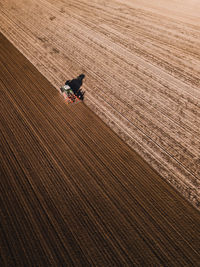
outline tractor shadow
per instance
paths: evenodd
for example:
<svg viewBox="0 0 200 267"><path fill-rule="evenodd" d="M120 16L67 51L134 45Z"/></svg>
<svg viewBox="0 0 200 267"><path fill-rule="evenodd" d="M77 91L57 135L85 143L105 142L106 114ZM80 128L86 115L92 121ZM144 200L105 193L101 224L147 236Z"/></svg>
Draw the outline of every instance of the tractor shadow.
<svg viewBox="0 0 200 267"><path fill-rule="evenodd" d="M84 74L80 74L77 78L71 80L67 80L65 84L65 85L69 85L72 90L77 97L82 100L84 99L84 95L85 93L86 92L82 91L81 87L83 83L83 78L84 80L85 76Z"/></svg>

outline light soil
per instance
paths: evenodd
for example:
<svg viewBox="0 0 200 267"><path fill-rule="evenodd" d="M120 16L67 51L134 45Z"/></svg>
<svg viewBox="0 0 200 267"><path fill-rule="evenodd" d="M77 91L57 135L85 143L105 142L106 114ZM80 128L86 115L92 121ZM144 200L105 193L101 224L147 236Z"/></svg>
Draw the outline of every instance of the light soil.
<svg viewBox="0 0 200 267"><path fill-rule="evenodd" d="M134 1L126 0L95 1L83 0L79 1L69 0L59 1L47 0L8 0L0 0L0 27L1 31L37 68L58 90L66 79L71 79L84 72L86 77L83 88L86 92L85 97L85 103L101 118L124 140L136 151L161 175L197 207L199 207L200 199L200 82L200 1L161 0L157 1L153 0Z"/></svg>

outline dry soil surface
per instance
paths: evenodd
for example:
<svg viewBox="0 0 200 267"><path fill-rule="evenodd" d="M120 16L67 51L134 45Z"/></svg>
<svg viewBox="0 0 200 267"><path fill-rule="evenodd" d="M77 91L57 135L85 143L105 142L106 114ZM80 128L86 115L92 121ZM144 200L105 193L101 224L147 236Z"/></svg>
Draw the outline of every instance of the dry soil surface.
<svg viewBox="0 0 200 267"><path fill-rule="evenodd" d="M199 212L181 196L146 163L93 113L82 103L75 105L67 105L59 93L4 36L0 34L0 81L1 123L0 127L1 141L0 153L1 171L0 196L1 234L0 244L1 248L1 266L138 266L197 266L200 261L200 219Z"/></svg>
<svg viewBox="0 0 200 267"><path fill-rule="evenodd" d="M86 92L85 103L169 182L173 185L188 199L199 208L200 197L200 81L200 1L188 0L137 0L133 1L129 0L77 0L0 0L0 28L2 32L38 69L55 87L59 88L67 79L71 79L82 73L86 75L84 86Z"/></svg>

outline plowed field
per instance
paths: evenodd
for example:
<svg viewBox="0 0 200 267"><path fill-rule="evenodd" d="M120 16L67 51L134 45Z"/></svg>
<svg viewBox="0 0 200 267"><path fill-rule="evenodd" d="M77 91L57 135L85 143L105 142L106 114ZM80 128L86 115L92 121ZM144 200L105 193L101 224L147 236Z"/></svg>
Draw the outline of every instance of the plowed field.
<svg viewBox="0 0 200 267"><path fill-rule="evenodd" d="M0 55L1 147L1 181L0 186L1 222L1 266L144 266L198 266L200 259L200 219L199 212L184 199L118 137L92 112L82 103L75 105L66 105L62 97L58 92L34 67L30 62L11 45L4 36L0 34Z"/></svg>
<svg viewBox="0 0 200 267"><path fill-rule="evenodd" d="M87 76L83 87L87 92L85 96L85 103L99 116L122 138L170 183L195 205L199 208L200 196L200 79L200 2L193 0L175 0L171 1L163 0L124 0L95 1L91 0L25 0L0 0L0 28L2 32L39 70L55 87L59 88L67 79L71 79L82 73Z"/></svg>

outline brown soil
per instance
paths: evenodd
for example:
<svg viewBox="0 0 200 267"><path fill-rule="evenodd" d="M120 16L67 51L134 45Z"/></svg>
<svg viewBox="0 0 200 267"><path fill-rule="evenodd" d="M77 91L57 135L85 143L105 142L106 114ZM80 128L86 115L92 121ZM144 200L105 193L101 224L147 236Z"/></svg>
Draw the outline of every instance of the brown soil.
<svg viewBox="0 0 200 267"><path fill-rule="evenodd" d="M198 266L200 259L200 234L199 230L200 220L199 212L184 199L170 186L147 164L118 137L92 112L82 103L75 105L66 105L62 97L54 87L31 65L29 61L12 46L3 35L0 35L0 64L1 138L1 181L0 186L1 220L1 266L171 266Z"/></svg>

